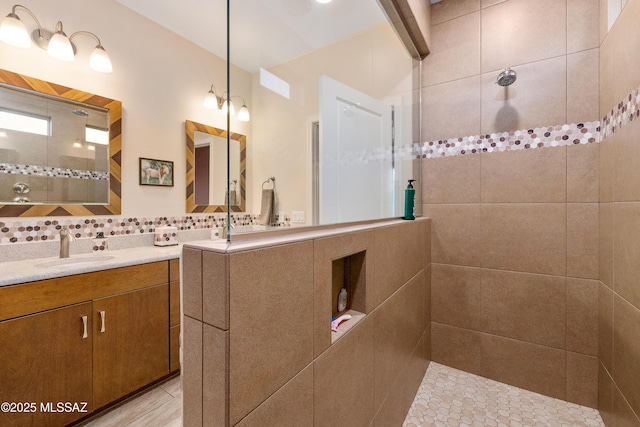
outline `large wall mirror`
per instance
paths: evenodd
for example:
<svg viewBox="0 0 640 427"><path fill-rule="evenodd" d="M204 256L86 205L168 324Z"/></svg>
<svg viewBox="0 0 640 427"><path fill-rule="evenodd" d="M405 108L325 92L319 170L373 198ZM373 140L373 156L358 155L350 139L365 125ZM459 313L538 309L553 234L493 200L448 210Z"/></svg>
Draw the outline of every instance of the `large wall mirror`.
<svg viewBox="0 0 640 427"><path fill-rule="evenodd" d="M85 215L113 215L121 213L121 102L4 70L0 70L0 217Z"/></svg>
<svg viewBox="0 0 640 427"><path fill-rule="evenodd" d="M200 212L226 212L229 204L231 212L244 212L246 208L245 200L246 172L246 136L238 133L230 133L229 138L229 146L227 151L227 131L191 121L186 121L185 125L187 146L186 151L187 188L186 197L186 210L191 213ZM227 185L227 154L229 158L229 189Z"/></svg>

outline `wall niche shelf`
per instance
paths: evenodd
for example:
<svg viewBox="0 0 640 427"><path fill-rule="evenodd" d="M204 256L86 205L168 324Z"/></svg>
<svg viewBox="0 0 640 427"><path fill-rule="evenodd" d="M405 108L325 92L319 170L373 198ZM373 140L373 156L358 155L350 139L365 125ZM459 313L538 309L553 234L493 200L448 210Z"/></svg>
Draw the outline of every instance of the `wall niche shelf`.
<svg viewBox="0 0 640 427"><path fill-rule="evenodd" d="M362 251L332 261L332 289L331 296L332 318L337 318L343 315L348 314L352 316L350 320L343 322L338 326L337 331L331 331L331 340L332 344L365 317L366 309L366 251ZM348 295L347 308L343 311L338 313L338 298L342 288L346 288Z"/></svg>

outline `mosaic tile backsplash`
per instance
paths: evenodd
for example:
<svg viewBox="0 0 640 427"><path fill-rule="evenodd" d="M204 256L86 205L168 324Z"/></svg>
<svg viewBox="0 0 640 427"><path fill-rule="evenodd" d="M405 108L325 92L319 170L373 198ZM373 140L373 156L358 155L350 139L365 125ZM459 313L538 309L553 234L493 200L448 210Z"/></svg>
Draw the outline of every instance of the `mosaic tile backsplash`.
<svg viewBox="0 0 640 427"><path fill-rule="evenodd" d="M69 226L75 238L95 238L98 232L103 232L105 237L144 234L154 234L156 227L175 227L179 231L217 228L223 226L226 221L226 214L173 217L155 217L151 218L121 217L64 218L52 219L48 218L34 219L23 219L12 221L0 221L0 244L6 244L22 242L33 242L58 240L60 229L64 226ZM250 225L259 223L259 215L239 214L232 214L232 222L235 226ZM290 224L290 218L285 217L284 227Z"/></svg>

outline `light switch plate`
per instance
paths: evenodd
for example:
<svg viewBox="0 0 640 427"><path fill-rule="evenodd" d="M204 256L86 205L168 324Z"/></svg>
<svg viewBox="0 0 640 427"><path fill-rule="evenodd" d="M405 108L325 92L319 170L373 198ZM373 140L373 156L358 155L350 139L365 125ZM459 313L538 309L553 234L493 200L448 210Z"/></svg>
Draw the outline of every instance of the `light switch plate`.
<svg viewBox="0 0 640 427"><path fill-rule="evenodd" d="M305 221L305 212L303 211L292 211L292 222L295 223L304 223Z"/></svg>

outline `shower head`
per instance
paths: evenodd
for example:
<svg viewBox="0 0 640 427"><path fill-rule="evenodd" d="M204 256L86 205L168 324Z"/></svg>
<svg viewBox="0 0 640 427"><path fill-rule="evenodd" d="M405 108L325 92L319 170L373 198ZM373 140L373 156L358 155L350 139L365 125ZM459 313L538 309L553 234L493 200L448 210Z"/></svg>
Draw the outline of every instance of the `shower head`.
<svg viewBox="0 0 640 427"><path fill-rule="evenodd" d="M498 75L496 83L501 86L505 87L510 85L516 81L517 76L515 71L509 68L505 68Z"/></svg>

